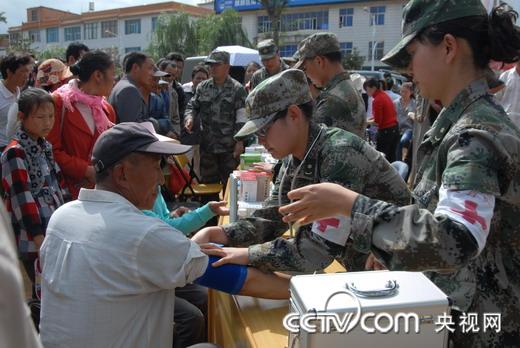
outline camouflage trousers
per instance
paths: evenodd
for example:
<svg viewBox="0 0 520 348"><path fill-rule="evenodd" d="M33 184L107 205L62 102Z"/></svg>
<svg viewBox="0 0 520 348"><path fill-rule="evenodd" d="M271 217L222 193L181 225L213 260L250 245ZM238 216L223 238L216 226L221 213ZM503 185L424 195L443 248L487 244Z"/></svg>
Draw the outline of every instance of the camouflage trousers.
<svg viewBox="0 0 520 348"><path fill-rule="evenodd" d="M201 183L214 183L221 182L225 188L229 176L237 167L239 163L239 160L235 159L232 152L226 153L210 153L201 149L200 158L200 165Z"/></svg>

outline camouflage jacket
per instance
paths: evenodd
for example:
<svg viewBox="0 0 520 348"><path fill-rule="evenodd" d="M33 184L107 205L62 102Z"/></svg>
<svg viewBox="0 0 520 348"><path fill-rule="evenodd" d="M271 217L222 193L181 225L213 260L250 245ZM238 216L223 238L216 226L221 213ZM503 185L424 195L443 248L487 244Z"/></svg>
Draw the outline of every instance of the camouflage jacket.
<svg viewBox="0 0 520 348"><path fill-rule="evenodd" d="M463 311L480 313L480 323L483 313L502 313L502 332L498 336L493 330L472 335L459 342L461 346L482 347L502 347L519 343L520 333L520 133L503 110L487 92L487 85L484 80L477 80L470 85L456 97L449 107L442 110L432 127L426 134L418 153L419 168L413 193L415 204L403 207L359 196L352 209L351 238L355 249L364 252L373 251L391 270L431 271L431 278L454 302L455 307ZM439 198L439 190L441 186L451 190L470 190L495 196L495 207L486 246L478 256L478 244L464 225L449 219L446 215L434 214Z"/></svg>
<svg viewBox="0 0 520 348"><path fill-rule="evenodd" d="M213 79L205 80L198 85L194 96L190 101L186 109L186 118L199 118L201 125L201 146L203 150L212 153L225 153L233 151L235 143L233 136L242 127L245 122L245 99L247 95L246 91L240 83L230 77L228 77L223 85L219 87L214 84Z"/></svg>
<svg viewBox="0 0 520 348"><path fill-rule="evenodd" d="M357 135L362 138L365 138L366 120L366 114L364 101L361 96L353 86L346 71L337 75L327 83L316 100L316 106L315 121L319 123L324 123L328 126L341 128Z"/></svg>
<svg viewBox="0 0 520 348"><path fill-rule="evenodd" d="M256 71L252 76L250 82L250 87L252 91L259 84L266 79L274 75L270 75L265 67L262 67L262 68ZM284 70L289 69L289 66L280 59L280 64L281 62L280 70L276 73L279 73Z"/></svg>
<svg viewBox="0 0 520 348"><path fill-rule="evenodd" d="M311 124L308 149L319 135L320 136L294 179L294 175L301 163L298 159L285 159L275 184L273 193L265 203L265 207L255 212L253 217L223 226L231 246L249 246L249 257L251 265L264 270L284 270L309 272L325 269L335 258L350 269L363 269L366 255L355 252L352 248L338 245L321 238L311 231L310 225L300 227L294 239L277 238L290 228L283 220L278 211L280 197L282 205L288 203L287 193L292 189L320 182L333 182L366 194L371 197L383 197L398 204L409 202L410 194L405 183L380 153L359 137L340 129Z"/></svg>

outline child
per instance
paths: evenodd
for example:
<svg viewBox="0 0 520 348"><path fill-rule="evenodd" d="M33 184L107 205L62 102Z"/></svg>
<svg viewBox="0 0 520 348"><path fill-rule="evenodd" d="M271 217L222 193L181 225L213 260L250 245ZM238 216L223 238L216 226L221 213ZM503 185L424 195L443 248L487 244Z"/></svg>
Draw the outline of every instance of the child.
<svg viewBox="0 0 520 348"><path fill-rule="evenodd" d="M225 207L226 202L223 201L219 202L212 201L201 207L195 210L191 211L187 208L181 207L174 211L170 212L162 195L159 187L159 193L154 203L153 211L147 210L142 211L147 215L157 217L183 233L184 235L188 235L200 229L211 219L215 216L224 216L229 215L229 209Z"/></svg>
<svg viewBox="0 0 520 348"><path fill-rule="evenodd" d="M2 176L2 183L5 194L5 201L15 233L18 248L22 261L30 279L34 285L35 277L35 261L44 238L47 225L51 215L58 207L64 204L67 194L60 184L63 184L59 167L54 160L51 145L45 138L53 127L54 121L54 104L51 95L42 89L31 88L22 92L18 104L18 118L20 126L1 156ZM33 297L36 292L33 286Z"/></svg>

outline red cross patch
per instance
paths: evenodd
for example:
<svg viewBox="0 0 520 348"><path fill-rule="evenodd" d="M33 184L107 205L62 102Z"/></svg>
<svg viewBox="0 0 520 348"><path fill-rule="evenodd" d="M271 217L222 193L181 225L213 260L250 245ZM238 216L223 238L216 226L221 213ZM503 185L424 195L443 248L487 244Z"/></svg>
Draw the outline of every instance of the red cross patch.
<svg viewBox="0 0 520 348"><path fill-rule="evenodd" d="M475 202L469 200L465 200L464 205L465 209L463 210L452 208L450 208L452 211L460 215L467 221L472 224L479 223L482 227L483 230L487 230L487 224L485 218L479 215L477 210L478 204Z"/></svg>
<svg viewBox="0 0 520 348"><path fill-rule="evenodd" d="M325 232L328 226L335 227L333 228L338 228L340 221L336 218L327 218L329 219L324 219L317 221L317 229L321 232Z"/></svg>

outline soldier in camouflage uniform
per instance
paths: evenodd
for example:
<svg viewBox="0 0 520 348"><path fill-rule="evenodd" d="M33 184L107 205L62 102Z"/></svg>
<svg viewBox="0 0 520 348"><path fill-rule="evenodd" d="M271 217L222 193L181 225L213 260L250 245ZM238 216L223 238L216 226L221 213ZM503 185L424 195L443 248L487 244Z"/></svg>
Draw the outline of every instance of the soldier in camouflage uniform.
<svg viewBox="0 0 520 348"><path fill-rule="evenodd" d="M345 246L345 241L327 240L319 237L316 230L306 226L299 229L294 239L279 238L289 227L278 212L280 205L288 203L287 192L294 188L320 182L334 182L365 193L371 197L385 198L397 204L408 202L410 196L406 184L380 153L359 137L338 128L331 128L311 122L313 104L305 75L301 70L289 69L261 83L247 98L246 110L249 120L236 136L241 137L256 133L259 137L259 142L269 150L274 157L279 159L289 156L284 162L275 184L273 193L265 203L265 208L256 211L252 217L221 227L212 227L200 231L193 239L199 243L211 241L234 246L251 246L248 248L226 248L224 252L239 253L246 257L238 260L231 255L218 264L228 262L250 264L263 270L281 270L309 272L325 268L336 258L350 269L363 269L366 257Z"/></svg>
<svg viewBox="0 0 520 348"><path fill-rule="evenodd" d="M342 66L340 48L337 36L331 33L321 32L312 35L301 41L296 54L300 59L294 68L302 68L315 86L322 88L316 100L315 120L326 125L341 128L353 133L363 138L365 137L366 123L366 115L364 102L360 94L353 86L348 74Z"/></svg>
<svg viewBox="0 0 520 348"><path fill-rule="evenodd" d="M201 126L200 169L202 182L221 182L225 185L230 174L238 165L240 155L244 149L242 141L235 141L234 136L243 125L246 120L244 106L247 93L241 84L229 76L229 53L221 51L213 51L206 60L210 67L211 78L200 83L196 90L195 95L190 101L186 109L185 128L189 133L194 123L194 118L199 118Z"/></svg>
<svg viewBox="0 0 520 348"><path fill-rule="evenodd" d="M252 90L257 86L263 81L268 78L277 74L289 68L283 61L280 57L278 48L272 39L267 39L269 40L264 40L258 43L257 48L260 55L261 60L264 67L256 71L251 78L250 83L250 90Z"/></svg>
<svg viewBox="0 0 520 348"><path fill-rule="evenodd" d="M520 343L520 132L493 97L489 94L484 72L490 59L508 62L518 59L520 51L520 35L513 26L515 15L505 6L496 7L489 18L480 0L412 0L405 7L403 17L403 40L382 60L391 65L409 69L425 98L440 100L445 107L425 136L418 150L418 169L413 192L414 204L403 207L364 196L336 185L314 185L291 192L289 197L298 201L279 210L287 215L284 220L307 222L320 219L331 214L344 214L352 217L350 239L355 250L372 253L391 270L429 271L431 278L452 300L456 325L450 327L456 330L450 337L456 347L518 347ZM501 317L501 331L483 329L486 313L499 313ZM464 313L478 313L478 332L463 332Z"/></svg>

